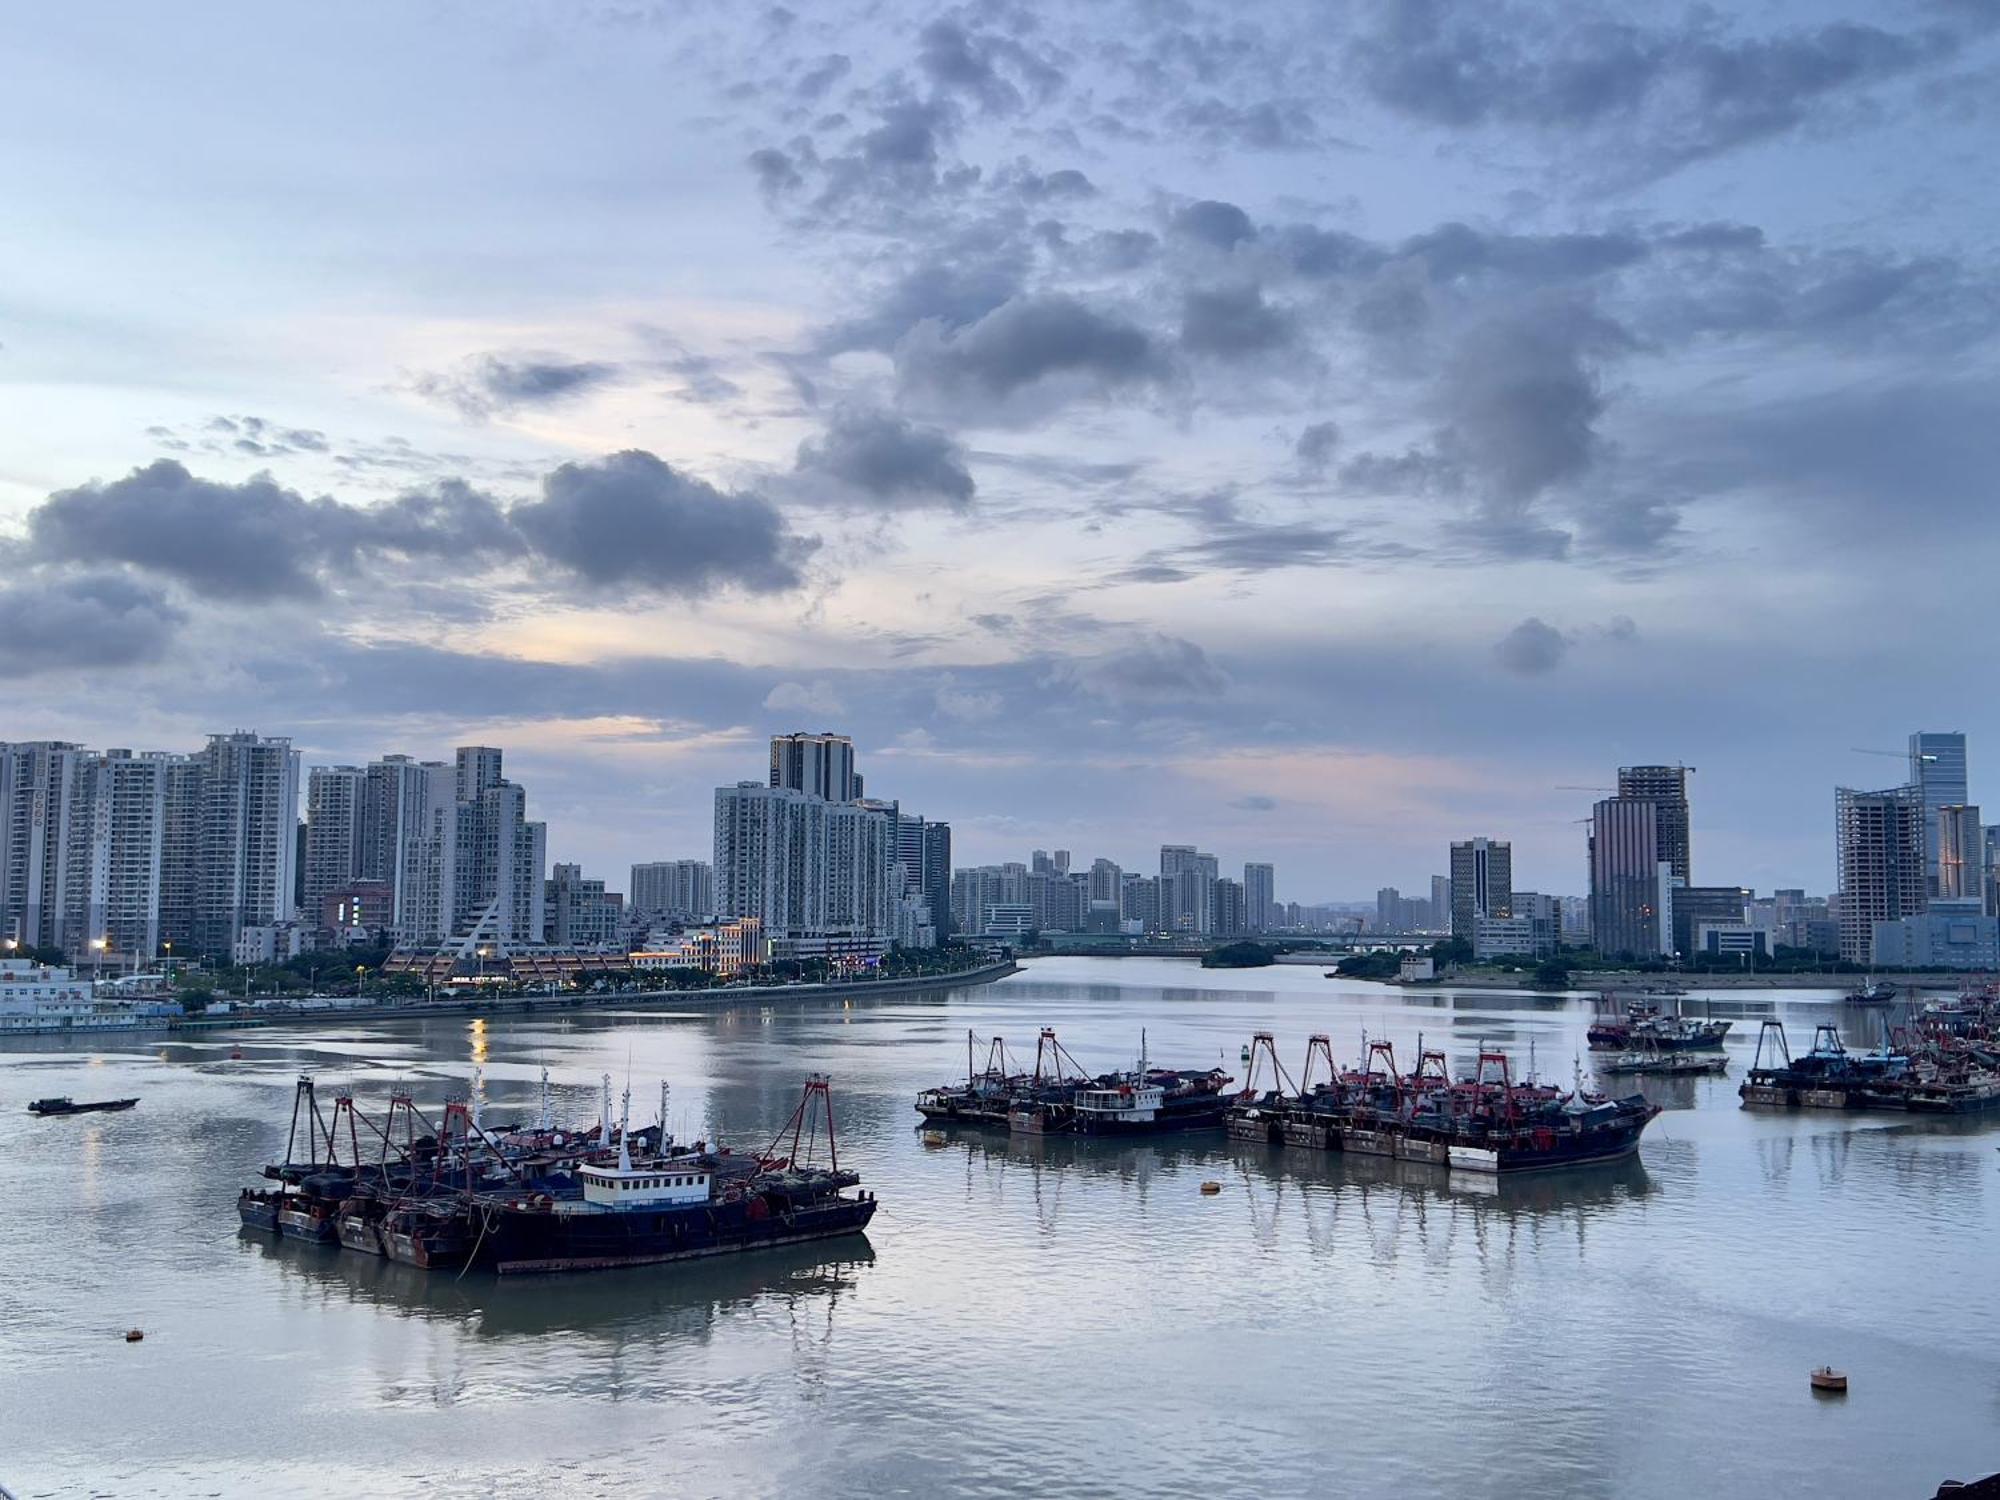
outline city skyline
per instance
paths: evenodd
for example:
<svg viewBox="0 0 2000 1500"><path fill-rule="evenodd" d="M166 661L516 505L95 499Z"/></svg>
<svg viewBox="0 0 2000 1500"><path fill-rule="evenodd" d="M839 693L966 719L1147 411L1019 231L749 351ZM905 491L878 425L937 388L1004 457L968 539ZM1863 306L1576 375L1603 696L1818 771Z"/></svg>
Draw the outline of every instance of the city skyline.
<svg viewBox="0 0 2000 1500"><path fill-rule="evenodd" d="M1908 776L1894 786L1911 788L1923 811L1917 836L1927 847L1936 836L1936 810L1947 809L1959 834L1953 863L1962 870L1969 857L1983 882L1987 858L1985 826L1978 821L1980 805L1976 798L1968 805L1954 800L1977 792L1977 779L1967 777L1967 736L1961 732L1909 732ZM338 805L347 809L347 819L333 838L352 849L350 860L361 861L364 838L355 820L368 778L390 770L406 778L426 771L441 775L448 787L456 787L467 772L465 757L490 757L495 767L504 752L511 770L521 764L507 748L459 744L451 751L459 766L394 751L372 751L355 764L321 763L298 749L292 737L280 736L300 763L297 778L299 819L308 824L318 787L348 787ZM560 863L578 865L608 884L630 884L629 873L642 866L705 860L713 845L712 797L735 782L727 782L705 789L696 801L710 815L700 819L704 830L681 845L671 845L649 830L626 828L626 846L641 851L640 857L627 860L597 858L579 852L569 833L558 827L553 835L536 832L545 842L544 868ZM874 753L836 730L805 731L794 728L769 735L762 752L743 763L770 762L770 776L754 783L776 785L778 745L838 743L840 784L858 797L863 779L860 768ZM1696 768L1673 765L1619 766L1616 785L1565 787L1580 798L1594 790L1621 794L1596 804L1602 817L1603 809L1690 784L1687 778ZM1578 873L1574 880L1536 880L1513 873L1513 840L1496 827L1494 842L1508 861L1510 885L1517 890L1539 889L1558 896L1587 896L1592 884L1590 842L1580 830L1591 818L1565 818ZM1822 827L1831 870L1823 882L1807 877L1741 881L1746 889L1779 890L1794 887L1831 892L1839 888L1840 793L1866 790L1867 777L1826 788ZM1700 796L1688 796L1667 814L1643 814L1647 828L1659 827L1649 848L1665 848L1671 838L1684 850L1691 842L1690 829L1699 834L1705 850L1711 836L1720 847L1729 847L1729 830L1708 827ZM321 876L315 870L325 859L315 836L303 834L297 852L300 887L306 896L301 911L312 911L315 897L342 885L360 865L356 862ZM1012 843L967 847L962 833L951 833L953 867L993 866L1024 862L1022 846ZM1281 904L1365 908L1375 903L1365 890L1327 891L1294 887L1273 892ZM186 752L156 748L95 750L79 740L56 737L46 741L0 741L0 746L45 743L76 746L81 755L96 758L132 756L135 767L159 758L183 758ZM1245 846L1242 858L1202 851L1202 858L1242 873L1284 862L1264 857L1282 842L1273 838L1267 846ZM1928 791L1923 783L1931 753L1919 750L1919 742L1946 745L1952 759L1950 776L1939 787L1934 776ZM1111 859L1125 873L1152 869L1154 857L1179 848L1192 853L1196 845L1174 843L1170 834L1134 860ZM1102 849L1066 848L1062 839L1045 838L1036 854L1054 848L1080 861L1109 859ZM1385 888L1421 890L1443 878L1435 871L1423 877L1374 881L1376 894ZM526 822L518 786L513 788L513 822L538 831L553 821L542 816ZM1443 849L1430 851L1434 865L1450 864L1463 839L1455 834ZM210 741L259 732L238 730L226 734L210 733ZM915 805L913 799L897 797L907 810ZM1928 867L1936 869L1937 855L1931 850ZM932 820L956 826L952 817L936 818ZM536 810L544 804L537 782ZM1981 846L1975 853L1968 847L1976 840Z"/></svg>
<svg viewBox="0 0 2000 1500"><path fill-rule="evenodd" d="M1833 881L1824 788L1870 780L1848 746L1895 749L1909 724L1942 719L1992 743L2000 712L1960 689L1983 665L1957 598L1930 585L1941 555L1975 575L1990 557L1996 270L1977 176L1987 157L1981 79L2000 43L1973 6L1856 20L1835 6L1790 0L1752 15L1536 7L1090 8L1037 17L874 6L484 15L472 46L457 20L362 5L331 29L312 16L141 8L41 16L0 62L0 116L17 148L0 364L11 421L0 477L0 611L15 738L190 745L217 725L281 725L312 764L358 763L385 745L504 744L576 860L602 871L703 844L700 807L779 731L837 722L914 805L950 809L966 860L1045 842L1139 852L1165 835L1282 865L1300 893L1360 899L1383 882L1420 889L1442 844L1483 826L1510 840L1524 887L1578 889L1567 785L1640 760L1702 765L1700 863L1760 887Z"/></svg>

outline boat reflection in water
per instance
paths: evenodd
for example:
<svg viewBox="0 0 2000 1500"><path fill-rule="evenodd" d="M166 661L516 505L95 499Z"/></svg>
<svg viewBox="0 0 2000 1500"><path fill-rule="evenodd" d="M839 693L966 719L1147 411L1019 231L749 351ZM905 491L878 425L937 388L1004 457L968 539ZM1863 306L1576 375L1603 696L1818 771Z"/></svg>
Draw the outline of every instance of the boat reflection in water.
<svg viewBox="0 0 2000 1500"><path fill-rule="evenodd" d="M468 1324L476 1337L508 1339L565 1334L616 1341L665 1335L704 1337L718 1315L767 1303L790 1304L824 1300L829 1308L858 1285L876 1261L872 1247L860 1235L829 1243L774 1247L757 1253L685 1262L664 1275L658 1266L608 1270L586 1277L516 1279L474 1270L461 1277L445 1276L377 1256L358 1256L244 1229L238 1233L242 1250L274 1265L285 1278L402 1315Z"/></svg>
<svg viewBox="0 0 2000 1500"><path fill-rule="evenodd" d="M999 1136L973 1128L946 1128L943 1148L926 1152L931 1161L961 1150L970 1162L1079 1176L1113 1176L1150 1188L1185 1185L1192 1192L1202 1180L1235 1181L1251 1187L1294 1187L1312 1191L1364 1195L1387 1190L1420 1199L1488 1205L1505 1216L1563 1214L1581 1209L1598 1210L1650 1195L1658 1189L1638 1156L1551 1173L1497 1174L1454 1172L1443 1166L1397 1159L1189 1136L1123 1141L1074 1137Z"/></svg>

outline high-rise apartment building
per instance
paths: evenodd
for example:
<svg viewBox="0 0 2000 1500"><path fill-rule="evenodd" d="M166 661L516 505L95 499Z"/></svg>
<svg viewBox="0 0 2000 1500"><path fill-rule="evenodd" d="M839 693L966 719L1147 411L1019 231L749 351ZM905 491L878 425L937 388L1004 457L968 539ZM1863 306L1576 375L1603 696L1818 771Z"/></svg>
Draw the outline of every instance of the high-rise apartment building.
<svg viewBox="0 0 2000 1500"><path fill-rule="evenodd" d="M1160 876L1167 884L1169 905L1165 927L1174 930L1204 933L1209 932L1212 915L1212 888L1220 870L1216 857L1186 845L1163 845L1160 854Z"/></svg>
<svg viewBox="0 0 2000 1500"><path fill-rule="evenodd" d="M796 788L745 782L716 790L714 863L717 915L723 918L754 917L763 923L765 936L776 945L836 936L856 940L886 940L891 933L896 897L890 881L896 864L890 817L883 809L827 799Z"/></svg>
<svg viewBox="0 0 2000 1500"><path fill-rule="evenodd" d="M1236 938L1248 931L1246 895L1244 885L1234 880L1224 877L1216 879L1211 888L1211 911L1208 929L1212 935L1224 938Z"/></svg>
<svg viewBox="0 0 2000 1500"><path fill-rule="evenodd" d="M715 905L713 869L707 862L696 860L673 860L635 864L630 869L629 902L631 909L642 915L706 919L714 915Z"/></svg>
<svg viewBox="0 0 2000 1500"><path fill-rule="evenodd" d="M773 736L770 742L769 786L801 791L832 802L851 802L862 795L862 782L855 768L855 754L851 739L843 735L803 732Z"/></svg>
<svg viewBox="0 0 2000 1500"><path fill-rule="evenodd" d="M584 877L580 864L557 863L545 886L543 939L550 945L583 950L608 950L617 946L625 903L618 893L608 891L604 880Z"/></svg>
<svg viewBox="0 0 2000 1500"><path fill-rule="evenodd" d="M1672 952L1672 906L1675 871L1661 849L1662 820L1658 804L1647 798L1614 797L1595 803L1589 840L1590 924L1594 946L1606 956L1654 957Z"/></svg>
<svg viewBox="0 0 2000 1500"><path fill-rule="evenodd" d="M481 746L459 751L453 885L454 935L475 934L498 942L531 944L541 941L545 927L546 825L526 818L526 790L500 776L500 753Z"/></svg>
<svg viewBox="0 0 2000 1500"><path fill-rule="evenodd" d="M1617 778L1617 796L1624 800L1648 801L1654 804L1657 824L1656 841L1659 859L1669 865L1672 875L1685 885L1692 883L1690 817L1687 783L1688 767L1677 765L1621 766Z"/></svg>
<svg viewBox="0 0 2000 1500"><path fill-rule="evenodd" d="M1511 843L1479 837L1450 844L1451 928L1452 938L1471 942L1478 917L1503 918L1512 917Z"/></svg>
<svg viewBox="0 0 2000 1500"><path fill-rule="evenodd" d="M192 945L206 952L230 952L246 926L275 925L293 920L295 904L300 757L288 738L241 732L213 735L196 757L200 768Z"/></svg>
<svg viewBox="0 0 2000 1500"><path fill-rule="evenodd" d="M1908 739L1909 783L1915 790L1922 806L1926 885L1928 895L1939 896L1941 880L1938 822L1941 810L1949 806L1963 807L1969 800L1966 736L1959 732L1912 732Z"/></svg>
<svg viewBox="0 0 2000 1500"><path fill-rule="evenodd" d="M955 915L952 899L952 834L949 822L925 821L922 884L936 942L942 944L954 930Z"/></svg>
<svg viewBox="0 0 2000 1500"><path fill-rule="evenodd" d="M90 753L69 742L48 741L0 744L0 935L24 945L56 945L60 922L65 833L80 767Z"/></svg>
<svg viewBox="0 0 2000 1500"><path fill-rule="evenodd" d="M306 919L315 922L326 895L358 881L382 878L369 859L379 838L378 819L370 805L371 777L367 769L353 766L319 766L309 769L307 780L307 821L302 912Z"/></svg>
<svg viewBox="0 0 2000 1500"><path fill-rule="evenodd" d="M1249 862L1244 865L1243 884L1247 930L1253 933L1269 932L1281 925L1277 917L1277 904L1275 900L1275 871L1273 863Z"/></svg>
<svg viewBox="0 0 2000 1500"><path fill-rule="evenodd" d="M1841 958L1861 964L1872 961L1874 924L1922 914L1929 898L1923 793L1916 785L1873 791L1838 788L1836 794L1836 827L1839 885L1837 917Z"/></svg>
<svg viewBox="0 0 2000 1500"><path fill-rule="evenodd" d="M1089 895L1092 902L1109 901L1115 903L1119 901L1124 871L1110 859L1100 857L1093 860L1089 875Z"/></svg>

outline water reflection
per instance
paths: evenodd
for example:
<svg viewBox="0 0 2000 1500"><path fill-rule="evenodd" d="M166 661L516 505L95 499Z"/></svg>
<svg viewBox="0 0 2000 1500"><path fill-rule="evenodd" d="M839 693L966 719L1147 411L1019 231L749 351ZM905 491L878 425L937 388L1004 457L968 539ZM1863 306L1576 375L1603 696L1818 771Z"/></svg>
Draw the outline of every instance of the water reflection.
<svg viewBox="0 0 2000 1500"><path fill-rule="evenodd" d="M484 1339L534 1339L558 1333L616 1344L664 1337L706 1339L719 1318L763 1304L801 1306L822 1301L829 1319L841 1298L855 1290L876 1260L865 1235L829 1244L782 1247L665 1267L648 1266L559 1277L504 1278L473 1270L460 1277L327 1246L304 1244L246 1230L239 1233L238 1247L296 1286L403 1315L464 1325L472 1336Z"/></svg>

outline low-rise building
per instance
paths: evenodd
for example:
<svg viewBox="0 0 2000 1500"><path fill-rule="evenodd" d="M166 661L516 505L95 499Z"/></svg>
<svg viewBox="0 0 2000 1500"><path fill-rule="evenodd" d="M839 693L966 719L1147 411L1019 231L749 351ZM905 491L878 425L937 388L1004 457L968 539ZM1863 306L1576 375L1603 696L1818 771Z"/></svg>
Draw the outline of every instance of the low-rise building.
<svg viewBox="0 0 2000 1500"><path fill-rule="evenodd" d="M1553 952L1555 946L1553 925L1526 916L1500 917L1477 916L1473 919L1472 938L1475 961L1504 957L1541 957Z"/></svg>
<svg viewBox="0 0 2000 1500"><path fill-rule="evenodd" d="M282 962L314 950L316 931L298 922L243 926L232 945L232 961L240 966L246 966Z"/></svg>
<svg viewBox="0 0 2000 1500"><path fill-rule="evenodd" d="M1940 967L1978 971L2000 969L2000 919L1985 914L1981 898L1932 901L1926 912L1872 924L1872 961L1878 967L1892 969Z"/></svg>
<svg viewBox="0 0 2000 1500"><path fill-rule="evenodd" d="M663 941L652 942L630 954L631 967L637 970L656 970L672 968L699 968L731 979L765 962L766 949L761 922L751 917L690 927Z"/></svg>

